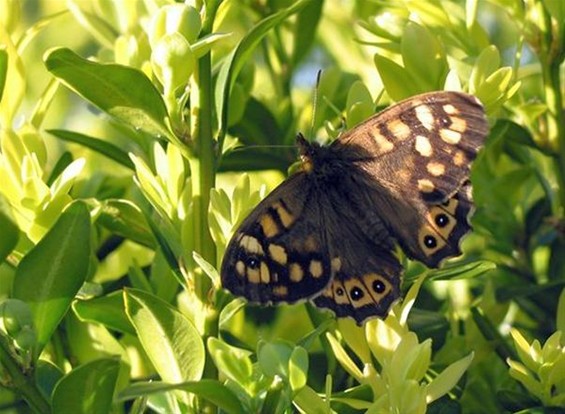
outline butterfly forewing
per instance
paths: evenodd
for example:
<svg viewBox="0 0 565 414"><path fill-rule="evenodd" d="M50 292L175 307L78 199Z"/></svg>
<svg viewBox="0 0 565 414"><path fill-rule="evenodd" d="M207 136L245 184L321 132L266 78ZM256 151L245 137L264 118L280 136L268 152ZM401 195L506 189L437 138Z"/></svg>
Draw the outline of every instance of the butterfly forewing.
<svg viewBox="0 0 565 414"><path fill-rule="evenodd" d="M461 237L469 231L468 216L471 210L469 177L471 165L489 129L482 106L473 96L455 92L437 92L417 96L402 102L369 119L347 133L332 145L367 176L364 180L372 198L373 212L385 221L391 232L408 255L434 268L444 259L458 254ZM452 214L440 214L440 206L451 200L460 206Z"/></svg>
<svg viewBox="0 0 565 414"><path fill-rule="evenodd" d="M236 295L245 297L251 302L264 304L291 303L314 296L326 287L331 278L329 254L320 209L323 205L316 199L320 196L313 188L304 173L298 173L287 180L264 199L244 221L235 233L227 247L222 266L221 274L223 286Z"/></svg>

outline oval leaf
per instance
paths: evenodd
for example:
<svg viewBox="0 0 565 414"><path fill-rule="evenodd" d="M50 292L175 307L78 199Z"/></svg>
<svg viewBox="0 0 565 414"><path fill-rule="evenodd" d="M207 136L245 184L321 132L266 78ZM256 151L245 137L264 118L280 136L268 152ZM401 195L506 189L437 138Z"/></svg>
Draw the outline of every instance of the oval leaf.
<svg viewBox="0 0 565 414"><path fill-rule="evenodd" d="M199 380L202 375L205 359L205 352L202 340L197 330L191 322L183 315L167 303L156 297L140 290L128 289L124 293L126 312L136 331L145 351L161 377L164 381L174 383L190 380Z"/></svg>
<svg viewBox="0 0 565 414"><path fill-rule="evenodd" d="M14 297L28 303L34 315L34 326L37 333L38 345L37 354L40 352L67 311L76 294L84 282L88 273L90 254L90 215L85 205L79 201L71 205L60 217L53 227L35 247L22 259L16 271L13 289Z"/></svg>
<svg viewBox="0 0 565 414"><path fill-rule="evenodd" d="M111 412L112 399L119 369L119 362L115 359L104 359L90 362L73 370L59 381L54 390L52 401L52 412L56 413L97 414L106 414Z"/></svg>
<svg viewBox="0 0 565 414"><path fill-rule="evenodd" d="M66 47L50 51L45 60L45 65L50 72L70 88L105 112L127 123L137 129L141 129L151 134L169 136L165 123L167 116L166 107L158 91L148 78L140 70L116 64L101 64L84 59Z"/></svg>

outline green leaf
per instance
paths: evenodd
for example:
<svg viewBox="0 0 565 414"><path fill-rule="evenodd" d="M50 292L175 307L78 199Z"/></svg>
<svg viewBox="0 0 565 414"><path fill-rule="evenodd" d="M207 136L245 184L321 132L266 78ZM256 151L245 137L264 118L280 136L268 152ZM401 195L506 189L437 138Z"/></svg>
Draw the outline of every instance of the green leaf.
<svg viewBox="0 0 565 414"><path fill-rule="evenodd" d="M330 409L329 411L325 402L313 389L308 386L304 386L293 398L293 402L303 413L314 414L328 414L332 412Z"/></svg>
<svg viewBox="0 0 565 414"><path fill-rule="evenodd" d="M219 287L221 284L220 276L216 268L195 251L193 251L193 257L195 261L202 270L210 279L214 285Z"/></svg>
<svg viewBox="0 0 565 414"><path fill-rule="evenodd" d="M289 362L289 370L288 368L290 386L293 391L298 391L305 386L308 378L308 372L309 362L307 350L299 346L298 346L293 349Z"/></svg>
<svg viewBox="0 0 565 414"><path fill-rule="evenodd" d="M123 295L122 291L114 291L107 295L87 300L77 300L73 302L72 306L75 313L80 320L102 324L109 328L123 333L136 334L135 330L131 323L125 314L124 307Z"/></svg>
<svg viewBox="0 0 565 414"><path fill-rule="evenodd" d="M288 380L288 365L293 349L290 344L280 340L272 343L266 342L261 342L258 347L257 358L263 372L268 376L273 377L277 375Z"/></svg>
<svg viewBox="0 0 565 414"><path fill-rule="evenodd" d="M214 361L214 363L220 372L224 374L228 378L244 387L251 380L253 371L252 363L250 358L251 352L246 350L234 347L227 344L214 337L209 337L207 344L209 352Z"/></svg>
<svg viewBox="0 0 565 414"><path fill-rule="evenodd" d="M485 273L495 269L497 267L495 263L488 261L477 261L463 264L459 263L448 263L441 269L431 271L428 277L429 280L458 280L475 278Z"/></svg>
<svg viewBox="0 0 565 414"><path fill-rule="evenodd" d="M119 370L119 363L117 359L103 359L90 362L79 367L73 370L60 380L55 387L52 398L52 407L54 413L63 413L106 414L112 411L111 409L112 399Z"/></svg>
<svg viewBox="0 0 565 414"><path fill-rule="evenodd" d="M394 101L399 101L418 93L420 89L410 73L404 68L393 61L383 56L375 55L374 59L377 69L388 94Z"/></svg>
<svg viewBox="0 0 565 414"><path fill-rule="evenodd" d="M45 60L46 67L56 77L84 98L109 114L137 129L143 130L150 134L169 137L170 135L166 126L167 110L159 92L147 77L140 70L117 64L102 64L84 59L67 48L60 48L49 52Z"/></svg>
<svg viewBox="0 0 565 414"><path fill-rule="evenodd" d="M245 307L247 302L241 298L236 298L228 303L222 310L220 313L219 322L219 328L223 330L232 317Z"/></svg>
<svg viewBox="0 0 565 414"><path fill-rule="evenodd" d="M297 16L296 24L293 31L294 41L293 43L294 47L291 65L296 68L302 60L308 53L316 37L316 31L318 28L319 22L322 16L323 1L313 1L305 7Z"/></svg>
<svg viewBox="0 0 565 414"><path fill-rule="evenodd" d="M7 256L16 246L19 236L19 229L17 225L13 220L10 206L4 196L0 192L0 227L1 231L0 244L0 263L2 263Z"/></svg>
<svg viewBox="0 0 565 414"><path fill-rule="evenodd" d="M97 217L96 222L112 232L115 235L121 236L144 246L155 248L157 242L150 229L145 217L136 205L130 201L124 200L109 199L104 201L99 207L99 213Z"/></svg>
<svg viewBox="0 0 565 414"><path fill-rule="evenodd" d="M22 259L16 271L13 292L14 298L21 299L29 304L34 315L34 324L37 334L38 343L37 356L45 345L53 332L67 311L76 294L86 279L90 261L90 215L85 205L80 202L75 202L63 213L53 227L35 247Z"/></svg>
<svg viewBox="0 0 565 414"><path fill-rule="evenodd" d="M270 30L280 24L287 18L300 10L313 1L321 1L319 0L298 0L289 7L267 17L254 26L240 41L223 63L218 75L215 92L219 131L218 135L220 144L223 144L223 140L227 131L228 119L228 109L229 97L236 80L237 76L245 63L249 61L253 52Z"/></svg>
<svg viewBox="0 0 565 414"><path fill-rule="evenodd" d="M105 156L115 161L129 169L133 170L134 166L127 153L120 148L110 142L83 134L67 130L51 129L52 130L47 130L47 132L65 141L79 144Z"/></svg>
<svg viewBox="0 0 565 414"><path fill-rule="evenodd" d="M202 375L205 359L205 352L203 343L198 331L188 319L171 306L157 297L142 291L127 288L124 293L126 312L136 331L145 351L161 377L164 381L174 383L190 380L199 380Z"/></svg>
<svg viewBox="0 0 565 414"><path fill-rule="evenodd" d="M426 401L429 403L436 400L450 391L457 383L463 375L473 360L474 354L472 353L467 356L455 362L450 365L428 384L426 392Z"/></svg>
<svg viewBox="0 0 565 414"><path fill-rule="evenodd" d="M347 353L344 348L336 338L330 333L326 333L326 336L329 342L333 352L336 358L340 363L345 370L354 378L359 381L362 381L363 377L362 373L353 360Z"/></svg>
<svg viewBox="0 0 565 414"><path fill-rule="evenodd" d="M187 382L176 384L169 384L157 382L133 384L119 393L117 399L120 401L128 400L160 392L175 390L182 390L193 393L211 402L223 411L230 413L237 414L246 412L235 394L228 388L216 380L203 379L197 382Z"/></svg>
<svg viewBox="0 0 565 414"><path fill-rule="evenodd" d="M403 62L406 70L415 80L419 88L419 92L423 92L431 90L437 90L442 88L448 72L448 67L446 57L441 43L424 27L413 22L409 22L406 27L401 42Z"/></svg>

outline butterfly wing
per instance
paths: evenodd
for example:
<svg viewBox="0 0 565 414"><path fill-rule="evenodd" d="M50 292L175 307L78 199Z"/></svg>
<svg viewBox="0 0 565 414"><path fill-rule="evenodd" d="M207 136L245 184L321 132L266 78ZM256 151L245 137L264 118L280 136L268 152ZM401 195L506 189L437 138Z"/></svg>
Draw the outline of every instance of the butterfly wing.
<svg viewBox="0 0 565 414"><path fill-rule="evenodd" d="M410 257L417 259L429 266L436 267L443 259L459 254L459 244L461 239L470 229L468 218L471 211L470 185L469 181L470 167L489 130L482 105L472 96L455 92L434 92L413 97L389 108L366 121L344 135L332 145L333 149L363 172L358 178L368 190L368 221L373 220L370 215L378 216Z"/></svg>
<svg viewBox="0 0 565 414"><path fill-rule="evenodd" d="M244 297L251 302L263 304L291 303L310 298L320 293L330 282L332 272L323 216L321 211L320 192L315 189L307 174L302 171L290 177L265 198L240 225L227 247L221 269L222 284L235 295Z"/></svg>
<svg viewBox="0 0 565 414"><path fill-rule="evenodd" d="M349 170L342 185L328 188L325 201L326 209L327 239L330 250L332 268L334 275L328 287L318 296L312 300L317 307L330 309L339 317L352 317L360 326L369 318L379 317L383 318L387 315L391 305L400 297L401 265L391 252L393 248L390 240L386 236L379 236L379 225L376 221L371 229L364 227L365 222L359 219L360 212L364 207L356 196L363 190L357 187L351 175L354 171Z"/></svg>

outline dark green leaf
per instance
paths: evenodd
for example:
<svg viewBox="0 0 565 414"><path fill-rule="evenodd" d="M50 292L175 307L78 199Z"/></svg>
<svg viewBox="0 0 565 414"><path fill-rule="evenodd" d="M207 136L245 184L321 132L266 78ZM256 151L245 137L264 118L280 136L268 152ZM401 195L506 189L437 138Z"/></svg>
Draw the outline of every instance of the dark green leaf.
<svg viewBox="0 0 565 414"><path fill-rule="evenodd" d="M46 182L47 185L50 186L68 166L72 163L74 159L72 153L68 151L64 151L61 155L52 169L50 174Z"/></svg>
<svg viewBox="0 0 565 414"><path fill-rule="evenodd" d="M136 332L134 328L125 313L122 291L114 291L107 295L87 300L78 300L72 303L74 312L80 320L102 324L111 329L124 333L128 333L135 336Z"/></svg>
<svg viewBox="0 0 565 414"><path fill-rule="evenodd" d="M316 32L322 14L322 10L324 3L323 1L314 1L306 6L297 16L297 21L294 30L294 48L292 58L292 66L297 67L298 65L307 54L316 38Z"/></svg>
<svg viewBox="0 0 565 414"><path fill-rule="evenodd" d="M110 230L113 234L118 235L150 248L155 248L156 241L144 216L136 205L127 200L106 200L100 206L100 213L97 217L97 223Z"/></svg>
<svg viewBox="0 0 565 414"><path fill-rule="evenodd" d="M286 18L299 11L313 1L321 1L319 0L298 0L289 7L267 17L261 21L244 36L226 59L221 68L217 79L215 92L216 102L216 110L218 118L219 132L219 141L223 145L223 139L227 131L228 111L228 107L229 97L237 76L244 65L250 59L253 52L260 42L268 33L272 29L283 22Z"/></svg>
<svg viewBox="0 0 565 414"><path fill-rule="evenodd" d="M13 220L10 206L4 197L0 192L0 227L1 231L0 242L0 262L1 264L4 260L16 246L19 236L19 229L17 225Z"/></svg>
<svg viewBox="0 0 565 414"><path fill-rule="evenodd" d="M505 362L508 357L517 361L517 356L515 350L510 346L507 343L498 330L494 326L490 320L485 316L481 308L475 306L471 308L471 312L473 320L486 340L494 343L495 349L500 358Z"/></svg>
<svg viewBox="0 0 565 414"><path fill-rule="evenodd" d="M121 401L128 400L154 393L176 390L182 390L193 393L211 402L222 410L228 413L239 414L245 412L240 402L232 391L216 380L203 379L197 382L187 382L176 384L169 384L157 382L133 384L119 393L117 398Z"/></svg>
<svg viewBox="0 0 565 414"><path fill-rule="evenodd" d="M79 367L73 370L60 380L55 388L52 398L52 407L54 413L98 414L106 414L111 412L112 399L119 369L119 363L117 359L102 359L90 362Z"/></svg>
<svg viewBox="0 0 565 414"><path fill-rule="evenodd" d="M51 395L55 387L58 382L64 375L61 369L55 365L50 361L41 359L38 360L34 375L36 383L44 395Z"/></svg>
<svg viewBox="0 0 565 414"><path fill-rule="evenodd" d="M120 148L109 142L76 132L65 130L51 129L53 130L46 130L51 134L65 141L70 142L77 143L85 147L95 151L107 157L132 170L134 169L133 163L126 152L125 152Z"/></svg>
<svg viewBox="0 0 565 414"><path fill-rule="evenodd" d="M50 51L44 63L51 73L84 98L104 111L137 129L141 129L153 135L166 136L170 135L166 126L167 110L159 92L147 77L140 70L117 64L101 64L82 58L66 47Z"/></svg>
<svg viewBox="0 0 565 414"><path fill-rule="evenodd" d="M32 310L34 317L34 324L37 334L38 344L37 355L45 345L53 332L67 311L76 294L84 282L88 273L90 258L90 215L85 205L80 202L75 202L65 210L53 227L35 247L22 259L16 271L13 292L14 297L28 303Z"/></svg>
<svg viewBox="0 0 565 414"><path fill-rule="evenodd" d="M478 261L464 264L458 263L451 263L438 270L431 271L428 280L452 280L469 279L477 277L496 268L496 264L489 261Z"/></svg>

